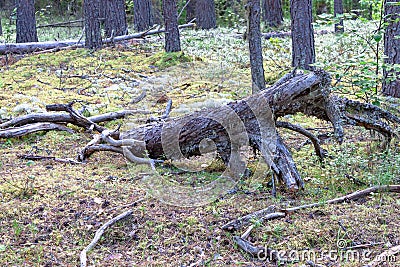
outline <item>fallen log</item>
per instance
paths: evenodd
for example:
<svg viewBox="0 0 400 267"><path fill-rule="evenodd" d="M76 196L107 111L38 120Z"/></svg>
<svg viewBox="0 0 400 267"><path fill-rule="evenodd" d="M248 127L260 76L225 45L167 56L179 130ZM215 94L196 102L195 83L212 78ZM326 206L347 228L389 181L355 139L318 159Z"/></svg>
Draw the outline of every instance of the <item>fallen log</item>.
<svg viewBox="0 0 400 267"><path fill-rule="evenodd" d="M0 54L18 53L19 54L28 53L36 51L48 50L57 48L61 48L72 47L77 48L84 47L85 43L84 41L76 40L68 40L64 41L51 41L41 42L19 43L12 43L0 44ZM130 40L133 39L140 39L150 35L160 34L165 32L165 29L155 29L138 33L110 38L103 40L103 44L112 43ZM181 29L194 27L195 23L189 23L178 26Z"/></svg>
<svg viewBox="0 0 400 267"><path fill-rule="evenodd" d="M372 104L362 103L333 95L330 91L330 77L326 72L318 71L307 73L293 73L280 80L274 85L259 93L239 101L235 101L218 108L202 110L189 115L177 118L160 117L145 125L122 131L117 130L111 131L100 125L95 117L85 118L73 109L71 105L48 105L48 111L66 112L69 114L64 123L72 123L89 131L96 131L100 133L79 153L79 160L85 161L91 154L97 151L109 151L122 154L131 161L142 164L149 164L153 167L156 162L168 159L173 161L200 155L211 152L216 152L228 167L222 176L231 184L238 180L246 170L247 161L245 149L250 147L261 152L263 161L267 163L275 174L276 179L285 184L288 190L295 191L304 186L290 152L275 129L275 121L280 126L302 133L311 139L318 153L323 154L317 137L310 134L299 126L295 126L278 122L285 115L301 113L331 122L337 141L342 143L344 136L343 125L359 126L376 131L384 136L387 145L396 134L391 125L400 124L400 119L388 112ZM29 125L29 120L16 118L11 122L6 122L1 125L17 125L21 127ZM10 126L2 131L15 129ZM171 187L171 195L177 195ZM47 120L35 118L42 123ZM13 137L9 133L6 138Z"/></svg>
<svg viewBox="0 0 400 267"><path fill-rule="evenodd" d="M291 31L285 31L287 32L281 31L279 32L272 32L262 33L262 37L267 40L271 39L272 38L281 38L290 37L291 35ZM333 31L323 30L319 30L321 31L314 31L314 34L317 35L323 35L327 34L334 33ZM240 38L241 40L243 37L243 33L242 35L241 33L236 35L236 38Z"/></svg>
<svg viewBox="0 0 400 267"><path fill-rule="evenodd" d="M82 19L78 19L78 20L69 21L56 23L47 24L43 25L39 25L36 27L37 29L41 28L54 27L82 27L83 20ZM76 23L80 23L80 25L72 25L72 26L69 24L74 24Z"/></svg>

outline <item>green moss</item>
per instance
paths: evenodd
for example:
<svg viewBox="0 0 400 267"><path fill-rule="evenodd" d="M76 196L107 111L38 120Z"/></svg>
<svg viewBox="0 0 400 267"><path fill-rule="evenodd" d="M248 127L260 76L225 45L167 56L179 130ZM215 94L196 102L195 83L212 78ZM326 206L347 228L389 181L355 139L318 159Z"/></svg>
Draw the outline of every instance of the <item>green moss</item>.
<svg viewBox="0 0 400 267"><path fill-rule="evenodd" d="M193 58L184 54L183 52L173 52L169 53L163 52L159 52L147 58L146 58L145 62L150 65L157 67L160 69L165 69L169 67L177 65L181 63L190 62L194 59Z"/></svg>

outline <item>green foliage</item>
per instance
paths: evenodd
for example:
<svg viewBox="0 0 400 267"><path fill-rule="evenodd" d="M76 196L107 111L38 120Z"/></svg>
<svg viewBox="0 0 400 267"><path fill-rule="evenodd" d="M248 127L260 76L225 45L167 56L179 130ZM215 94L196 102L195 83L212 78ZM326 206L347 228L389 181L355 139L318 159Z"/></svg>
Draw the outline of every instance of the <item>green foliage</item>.
<svg viewBox="0 0 400 267"><path fill-rule="evenodd" d="M240 3L243 1L241 1L216 0L215 3L216 7L217 19L217 23L219 26L226 27L233 27L242 26L245 24L246 18L246 14L243 3Z"/></svg>
<svg viewBox="0 0 400 267"><path fill-rule="evenodd" d="M370 103L379 104L380 100L379 94L383 79L382 68L383 70L383 38L384 28L382 23L377 26L365 20L350 20L345 23L346 33L333 36L331 40L324 40L332 43L330 45L322 45L317 47L317 54L320 58L314 66L325 69L333 75L334 79L333 88L336 92L354 97Z"/></svg>

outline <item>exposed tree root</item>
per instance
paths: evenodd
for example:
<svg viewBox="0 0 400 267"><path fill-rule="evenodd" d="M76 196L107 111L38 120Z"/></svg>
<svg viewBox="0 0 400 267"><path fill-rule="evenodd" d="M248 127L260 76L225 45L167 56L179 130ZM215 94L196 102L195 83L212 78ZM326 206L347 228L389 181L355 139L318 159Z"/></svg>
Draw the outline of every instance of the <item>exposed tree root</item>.
<svg viewBox="0 0 400 267"><path fill-rule="evenodd" d="M309 138L310 139L314 146L315 151L321 162L327 154L327 150L326 152L321 146L320 141L317 136L316 136L307 130L302 127L301 126L292 124L288 122L277 121L276 124L277 127L280 127L292 130L297 132Z"/></svg>

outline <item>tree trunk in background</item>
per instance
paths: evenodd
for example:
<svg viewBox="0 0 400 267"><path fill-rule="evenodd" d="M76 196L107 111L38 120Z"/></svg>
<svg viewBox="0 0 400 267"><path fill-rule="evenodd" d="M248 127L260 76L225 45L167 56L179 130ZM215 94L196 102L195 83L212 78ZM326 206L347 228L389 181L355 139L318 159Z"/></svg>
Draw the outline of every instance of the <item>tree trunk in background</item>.
<svg viewBox="0 0 400 267"><path fill-rule="evenodd" d="M292 50L292 66L297 67L303 69L311 70L314 68L309 64L315 63L315 57L314 36L312 22L312 4L311 0L291 0L290 15L291 13L291 28Z"/></svg>
<svg viewBox="0 0 400 267"><path fill-rule="evenodd" d="M260 19L261 13L260 0L248 0L247 6L248 18L248 22L247 35L249 46L250 58L252 81L252 93L254 94L259 92L265 89L265 82L262 53L261 38Z"/></svg>
<svg viewBox="0 0 400 267"><path fill-rule="evenodd" d="M216 28L216 19L215 4L214 0L196 0L195 15L196 13L196 24L198 28L203 29L209 29Z"/></svg>
<svg viewBox="0 0 400 267"><path fill-rule="evenodd" d="M281 0L262 0L263 20L266 24L267 26L272 27L277 27L281 25L283 21L283 13Z"/></svg>
<svg viewBox="0 0 400 267"><path fill-rule="evenodd" d="M360 0L352 0L351 4L351 8L352 12L356 14L358 16L362 15L361 8Z"/></svg>
<svg viewBox="0 0 400 267"><path fill-rule="evenodd" d="M335 19L338 15L343 15L343 0L334 0L334 15ZM343 33L344 31L344 27L343 18L340 18L338 23L335 24L335 32L338 33Z"/></svg>
<svg viewBox="0 0 400 267"><path fill-rule="evenodd" d="M127 30L126 14L125 7L125 0L105 0L105 6L103 7L105 10L105 20L104 24L105 28L105 33L107 37L116 36L126 35L128 31Z"/></svg>
<svg viewBox="0 0 400 267"><path fill-rule="evenodd" d="M17 10L16 33L16 43L34 42L38 42L36 27L35 12L34 0L17 0Z"/></svg>
<svg viewBox="0 0 400 267"><path fill-rule="evenodd" d="M168 52L176 52L181 51L180 40L180 36L178 26L178 17L176 0L163 0L163 11L165 27L166 32L165 33L165 51Z"/></svg>
<svg viewBox="0 0 400 267"><path fill-rule="evenodd" d="M2 36L3 32L2 30L1 17L0 18L0 36Z"/></svg>
<svg viewBox="0 0 400 267"><path fill-rule="evenodd" d="M187 5L186 10L186 21L188 22L195 18L196 16L195 12L196 8L196 0L186 0L186 3L189 2Z"/></svg>
<svg viewBox="0 0 400 267"><path fill-rule="evenodd" d="M139 31L139 32L147 30L153 25L152 6L151 0L135 0L133 1L134 5L134 27L135 31Z"/></svg>
<svg viewBox="0 0 400 267"><path fill-rule="evenodd" d="M83 2L84 6L84 10L85 40L85 47L92 49L96 49L102 47L102 42L100 22L101 3L100 0L86 0Z"/></svg>
<svg viewBox="0 0 400 267"><path fill-rule="evenodd" d="M389 67L394 64L400 64L400 38L399 40L400 32L400 6L398 5L389 4L389 2L393 3L394 2L399 3L400 0L385 0L385 20L388 24L385 32L384 43L384 53L387 58L385 58L385 62ZM385 79L383 83L383 94L390 96L400 98L400 72L396 72L390 69L384 68L384 77Z"/></svg>

